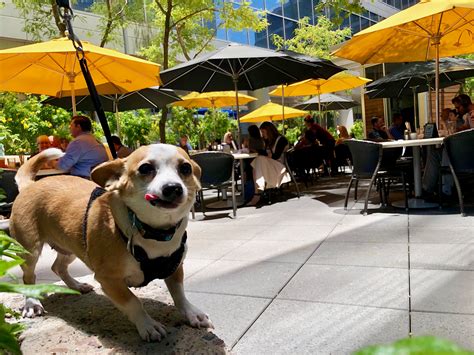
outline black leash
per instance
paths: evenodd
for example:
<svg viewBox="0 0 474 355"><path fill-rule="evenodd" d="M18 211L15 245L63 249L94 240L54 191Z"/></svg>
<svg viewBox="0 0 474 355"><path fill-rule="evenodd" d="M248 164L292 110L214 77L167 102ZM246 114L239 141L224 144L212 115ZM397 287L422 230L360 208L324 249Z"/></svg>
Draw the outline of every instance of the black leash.
<svg viewBox="0 0 474 355"><path fill-rule="evenodd" d="M89 71L82 44L78 37L74 33L72 25L73 13L69 0L55 0L60 9L60 16L62 17L67 29L68 37L72 42L76 51L76 55L79 61L82 73L85 80L96 112L103 130L111 153L114 159L118 157L111 139L111 134L102 105L91 75ZM62 8L63 12L61 12Z"/></svg>

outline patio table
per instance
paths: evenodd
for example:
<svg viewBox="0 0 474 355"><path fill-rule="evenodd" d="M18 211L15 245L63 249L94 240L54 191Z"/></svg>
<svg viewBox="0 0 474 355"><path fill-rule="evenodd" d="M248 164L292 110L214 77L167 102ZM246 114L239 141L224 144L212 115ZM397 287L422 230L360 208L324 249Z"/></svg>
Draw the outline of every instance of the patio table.
<svg viewBox="0 0 474 355"><path fill-rule="evenodd" d="M430 208L437 207L439 204L426 202L421 198L422 192L421 158L420 150L421 146L436 145L442 145L444 137L440 137L438 138L417 139L407 140L402 140L382 142L381 143L384 149L389 148L413 147L413 162L414 180L415 198L411 198L408 202L409 208L419 209L424 208ZM392 205L392 206L405 208L404 203L396 201Z"/></svg>

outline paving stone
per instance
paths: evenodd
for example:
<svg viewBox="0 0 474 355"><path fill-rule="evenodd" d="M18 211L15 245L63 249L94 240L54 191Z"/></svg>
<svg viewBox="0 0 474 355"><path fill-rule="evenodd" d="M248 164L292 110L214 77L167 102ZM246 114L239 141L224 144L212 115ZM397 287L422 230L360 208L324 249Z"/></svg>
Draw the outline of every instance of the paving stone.
<svg viewBox="0 0 474 355"><path fill-rule="evenodd" d="M232 350L233 353L245 355L250 354L349 354L365 346L374 344L390 342L408 336L408 311L352 306L281 300L275 300Z"/></svg>
<svg viewBox="0 0 474 355"><path fill-rule="evenodd" d="M472 226L466 226L458 227L444 226L432 227L426 225L422 227L414 227L410 226L410 243L430 243L453 244L461 243L462 244L474 243L474 238L473 233L474 221Z"/></svg>
<svg viewBox="0 0 474 355"><path fill-rule="evenodd" d="M422 244L412 243L410 246L410 253L411 267L421 269L442 269L465 270L469 270L474 271L474 244Z"/></svg>

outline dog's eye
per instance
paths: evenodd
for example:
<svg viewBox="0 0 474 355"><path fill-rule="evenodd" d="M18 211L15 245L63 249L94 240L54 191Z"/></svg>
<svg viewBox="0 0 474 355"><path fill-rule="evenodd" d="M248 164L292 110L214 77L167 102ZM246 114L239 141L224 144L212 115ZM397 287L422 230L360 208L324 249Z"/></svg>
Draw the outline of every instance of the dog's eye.
<svg viewBox="0 0 474 355"><path fill-rule="evenodd" d="M143 163L138 169L139 173L142 175L148 175L156 171L153 165L149 163Z"/></svg>
<svg viewBox="0 0 474 355"><path fill-rule="evenodd" d="M180 165L178 169L179 169L179 173L185 176L187 176L191 174L192 173L192 169L191 164L187 163L184 163Z"/></svg>

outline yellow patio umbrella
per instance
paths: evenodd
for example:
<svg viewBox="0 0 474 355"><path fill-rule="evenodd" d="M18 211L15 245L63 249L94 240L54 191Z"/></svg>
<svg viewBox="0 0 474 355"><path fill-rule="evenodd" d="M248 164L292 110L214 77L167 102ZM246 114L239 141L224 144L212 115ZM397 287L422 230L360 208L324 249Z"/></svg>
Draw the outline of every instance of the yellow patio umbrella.
<svg viewBox="0 0 474 355"><path fill-rule="evenodd" d="M270 95L279 96L295 96L318 95L339 91L352 89L363 85L371 81L371 79L360 77L344 72L340 72L327 79L311 79L305 80L292 84L284 86L282 85L278 86L277 88L270 92Z"/></svg>
<svg viewBox="0 0 474 355"><path fill-rule="evenodd" d="M178 106L187 108L208 107L217 108L231 106L236 106L236 91L215 91L213 92L207 92L201 93L193 92L185 96L183 96L181 101L178 101L172 104L172 106ZM258 99L251 96L238 93L239 104L245 104Z"/></svg>
<svg viewBox="0 0 474 355"><path fill-rule="evenodd" d="M8 91L41 94L58 97L63 97L66 90L72 98L75 110L75 95L90 95L87 88L72 41L66 38L62 38L49 41L2 50L0 50L0 91ZM99 94L121 94L161 84L159 76L159 65L145 60L121 53L117 51L96 46L86 42L82 42L90 73L98 90Z"/></svg>
<svg viewBox="0 0 474 355"><path fill-rule="evenodd" d="M282 105L277 104L272 102L269 102L244 116L239 120L242 122L259 122L263 121L268 120L272 121L283 120L287 118L292 118L304 116L309 112L300 110L290 107L284 107L284 116L282 110Z"/></svg>
<svg viewBox="0 0 474 355"><path fill-rule="evenodd" d="M362 64L371 63L421 61L426 61L432 59L436 59L436 77L435 81L436 93L436 119L439 120L439 58L463 54L474 53L474 0L421 0L418 4L399 12L380 22L358 33L333 54L339 57L350 59Z"/></svg>

